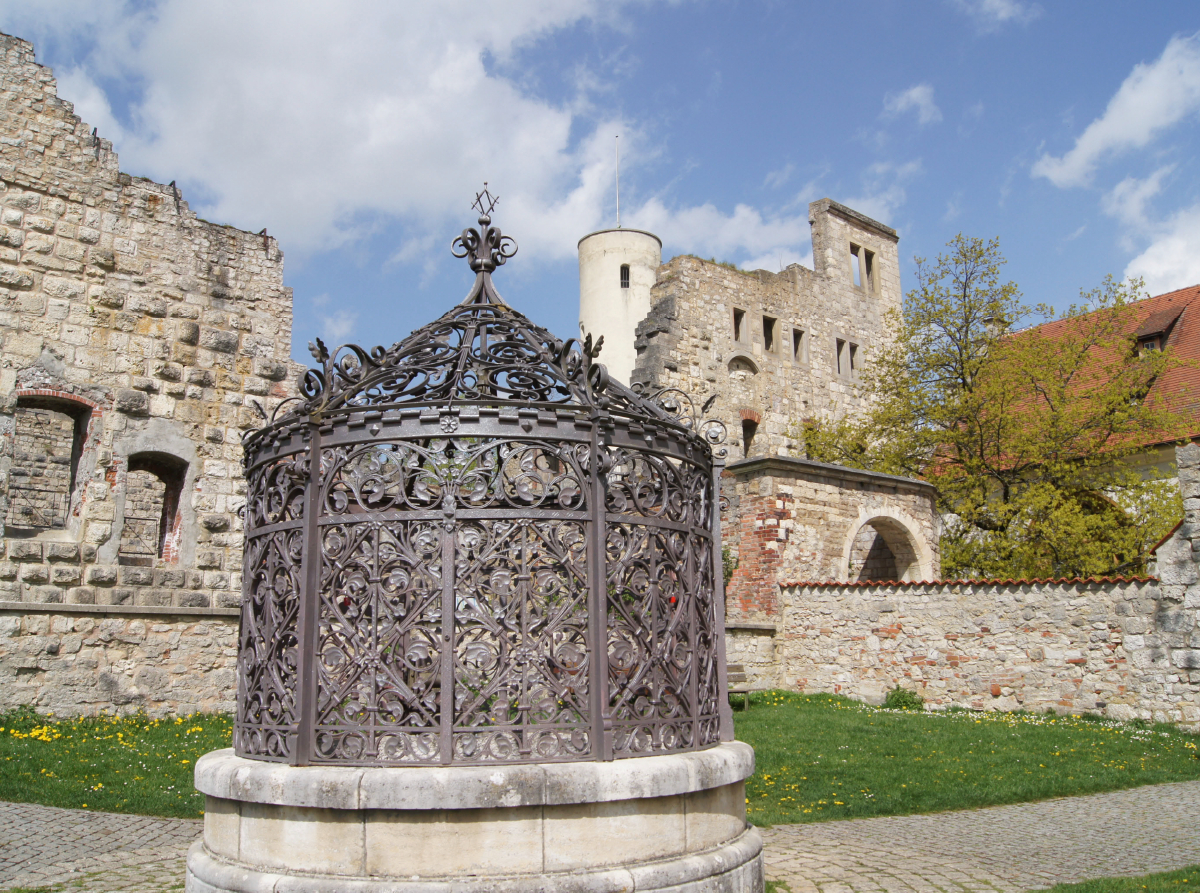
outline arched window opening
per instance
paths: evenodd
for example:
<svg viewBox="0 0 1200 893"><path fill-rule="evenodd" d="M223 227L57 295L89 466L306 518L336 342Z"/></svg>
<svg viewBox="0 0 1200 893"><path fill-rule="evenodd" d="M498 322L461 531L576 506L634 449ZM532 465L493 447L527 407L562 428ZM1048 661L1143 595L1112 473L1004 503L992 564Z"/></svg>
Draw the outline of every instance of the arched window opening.
<svg viewBox="0 0 1200 893"><path fill-rule="evenodd" d="M850 549L849 576L852 581L898 581L914 579L919 573L919 562L916 549L910 534L899 522L886 518L877 518L861 526Z"/></svg>
<svg viewBox="0 0 1200 893"><path fill-rule="evenodd" d="M620 266L620 282L621 288L626 289L630 287L630 267L627 263Z"/></svg>
<svg viewBox="0 0 1200 893"><path fill-rule="evenodd" d="M9 472L8 501L5 526L16 532L66 528L78 467L87 431L91 409L84 405L46 397L21 397L14 414L13 464Z"/></svg>
<svg viewBox="0 0 1200 893"><path fill-rule="evenodd" d="M741 356L737 356L730 360L728 364L728 369L735 380L741 380L757 374L759 370L755 364L747 358Z"/></svg>
<svg viewBox="0 0 1200 893"><path fill-rule="evenodd" d="M168 454L144 453L130 456L126 478L123 523L117 563L124 565L152 566L156 560L174 561L178 557L179 541L179 510L183 484L187 469L187 463Z"/></svg>

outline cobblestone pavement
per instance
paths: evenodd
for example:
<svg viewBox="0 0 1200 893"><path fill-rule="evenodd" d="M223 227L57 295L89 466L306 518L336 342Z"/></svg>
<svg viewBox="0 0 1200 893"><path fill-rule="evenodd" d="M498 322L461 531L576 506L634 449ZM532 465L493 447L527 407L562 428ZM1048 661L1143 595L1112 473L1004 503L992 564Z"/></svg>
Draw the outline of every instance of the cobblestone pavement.
<svg viewBox="0 0 1200 893"><path fill-rule="evenodd" d="M1106 876L1132 876L1200 864L1200 836L1195 829L1200 817L1200 781L1142 787L1118 792L940 814L855 820L805 825L781 825L764 831L766 877L786 884L793 893L907 893L911 891L1019 891Z"/></svg>
<svg viewBox="0 0 1200 893"><path fill-rule="evenodd" d="M912 891L1021 891L1095 877L1142 874L1200 863L1200 837L1194 829L1200 817L1200 782L1184 782L1103 794L960 812L773 827L764 831L767 878L785 883L793 893L905 893ZM0 891L15 887L50 888L69 893L155 893L182 890L186 849L201 831L201 822L68 810L25 804L0 803Z"/></svg>
<svg viewBox="0 0 1200 893"><path fill-rule="evenodd" d="M177 820L62 809L37 805L0 802L0 891L16 887L63 887L73 893L155 893L183 888L186 849L201 832L200 820Z"/></svg>

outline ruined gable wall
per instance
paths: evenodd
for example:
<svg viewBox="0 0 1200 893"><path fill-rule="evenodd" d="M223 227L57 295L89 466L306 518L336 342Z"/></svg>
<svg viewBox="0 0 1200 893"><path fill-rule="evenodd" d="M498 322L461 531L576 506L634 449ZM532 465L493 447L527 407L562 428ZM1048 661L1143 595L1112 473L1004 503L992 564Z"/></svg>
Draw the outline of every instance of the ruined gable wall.
<svg viewBox="0 0 1200 893"><path fill-rule="evenodd" d="M80 709L117 702L104 693L122 690L121 703L142 703L155 710L217 701L195 693L211 682L207 657L177 675L195 680L196 692L168 692L156 683L138 693L134 649L109 640L133 635L124 626L144 622L138 613L153 612L168 654L201 653L203 642L188 646L189 635L213 639L213 622L235 629L241 582L242 433L262 423L255 402L267 412L294 392L291 348L292 294L282 283L282 255L274 239L197 219L175 188L121 173L110 142L96 137L57 93L52 71L37 64L30 43L0 35L0 515L6 522L0 557L0 610L8 621L0 638L0 682L7 703L64 704L71 701L54 677L71 660ZM15 448L16 421L31 405L82 414L81 441L64 525L20 530L8 498L29 451ZM159 457L182 474L179 505L161 555L139 565L119 562L130 458ZM106 640L116 656L107 662L78 649L72 654L40 631L44 623ZM97 614L121 618L79 632ZM230 642L221 667L230 670L235 650Z"/></svg>
<svg viewBox="0 0 1200 893"><path fill-rule="evenodd" d="M746 457L742 422L749 419L758 425L749 456L802 454L802 444L791 436L793 425L807 418L837 417L864 407L845 354L839 371L837 341L857 345L859 369L886 338L884 319L887 310L900 307L901 293L895 232L826 198L810 206L814 251L814 270L794 265L779 273L745 272L690 256L677 257L661 267L651 296L652 310L637 330L638 359L632 381L681 389L700 405L714 393L719 395L709 414L722 420L728 429L731 458ZM855 286L851 269L851 244L873 253L873 281L871 288ZM763 317L775 319L774 345L769 350L764 337ZM744 313L739 339L734 332L734 309ZM795 351L794 332L803 332L799 351Z"/></svg>

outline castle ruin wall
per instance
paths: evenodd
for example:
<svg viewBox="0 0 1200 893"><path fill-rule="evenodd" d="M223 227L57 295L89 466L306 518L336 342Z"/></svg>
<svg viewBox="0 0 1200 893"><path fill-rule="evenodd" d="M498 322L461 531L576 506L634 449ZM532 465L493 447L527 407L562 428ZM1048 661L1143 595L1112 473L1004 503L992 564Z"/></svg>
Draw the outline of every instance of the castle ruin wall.
<svg viewBox="0 0 1200 893"><path fill-rule="evenodd" d="M292 297L282 278L283 258L275 239L198 219L176 187L121 173L112 145L76 116L71 103L58 97L53 72L37 63L30 43L0 34L0 520L0 685L4 704L54 705L62 712L93 712L135 704L157 712L179 709L227 709L233 694L232 669L241 581L242 436L295 392L291 347Z"/></svg>

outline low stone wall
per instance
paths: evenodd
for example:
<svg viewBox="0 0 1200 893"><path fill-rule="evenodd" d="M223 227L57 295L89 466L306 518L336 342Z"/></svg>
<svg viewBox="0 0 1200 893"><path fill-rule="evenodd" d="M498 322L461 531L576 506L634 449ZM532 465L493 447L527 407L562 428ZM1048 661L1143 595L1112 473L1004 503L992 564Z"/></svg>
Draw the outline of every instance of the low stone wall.
<svg viewBox="0 0 1200 893"><path fill-rule="evenodd" d="M977 709L1053 711L1064 713L1096 712L1118 719L1145 718L1200 728L1200 634L1183 585L1141 580L970 583L798 584L783 587L780 623L776 629L733 627L728 638L729 661L744 663L753 684L804 691L840 693L871 703L881 702L887 690L896 685L918 691L933 708L955 705Z"/></svg>
<svg viewBox="0 0 1200 893"><path fill-rule="evenodd" d="M238 624L236 609L197 609L191 610L143 608L123 612L120 606L41 606L0 601L0 710L25 705L60 716L145 712L152 716L183 715L195 712L234 712Z"/></svg>

